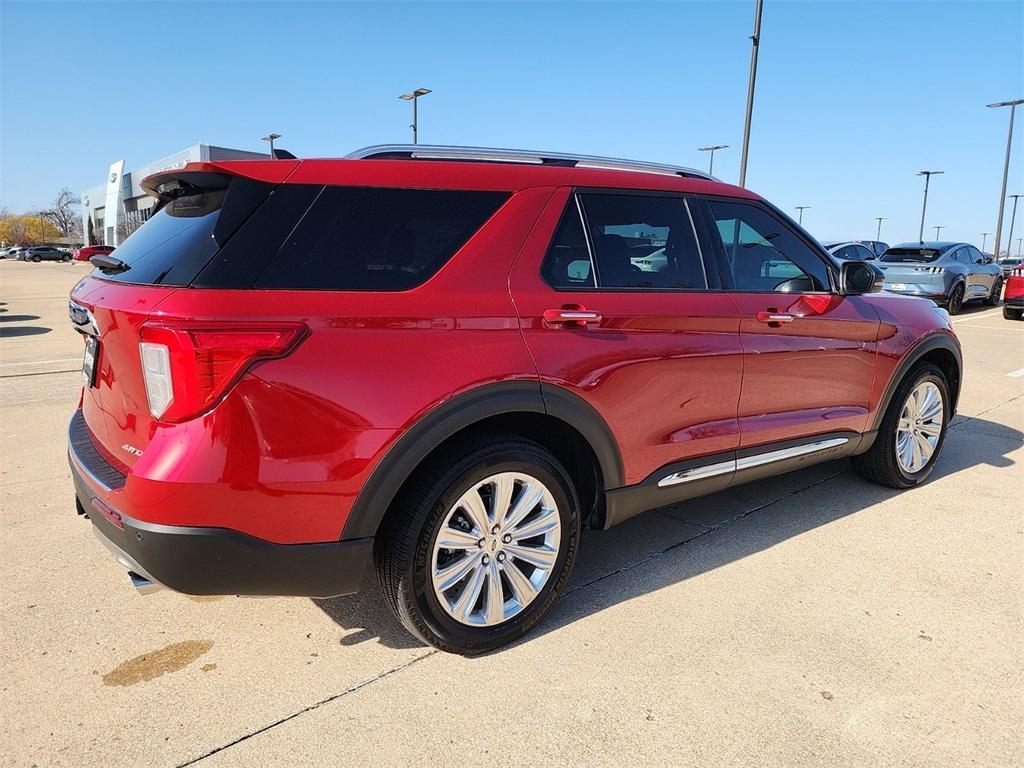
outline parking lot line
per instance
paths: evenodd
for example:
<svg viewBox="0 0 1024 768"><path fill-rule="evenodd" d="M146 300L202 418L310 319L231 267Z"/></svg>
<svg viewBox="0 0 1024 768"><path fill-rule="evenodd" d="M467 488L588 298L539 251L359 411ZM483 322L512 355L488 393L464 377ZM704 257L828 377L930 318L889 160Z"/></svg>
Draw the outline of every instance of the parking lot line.
<svg viewBox="0 0 1024 768"><path fill-rule="evenodd" d="M1020 378L1024 377L1024 368L1019 369L1006 374L1008 377L1015 378Z"/></svg>
<svg viewBox="0 0 1024 768"><path fill-rule="evenodd" d="M1001 313L1001 310L991 310L956 319L952 321L955 324L970 322L975 320L982 319Z"/></svg>
<svg viewBox="0 0 1024 768"><path fill-rule="evenodd" d="M10 363L0 363L0 368L50 364L73 362L80 360L81 356L77 357L30 361Z"/></svg>

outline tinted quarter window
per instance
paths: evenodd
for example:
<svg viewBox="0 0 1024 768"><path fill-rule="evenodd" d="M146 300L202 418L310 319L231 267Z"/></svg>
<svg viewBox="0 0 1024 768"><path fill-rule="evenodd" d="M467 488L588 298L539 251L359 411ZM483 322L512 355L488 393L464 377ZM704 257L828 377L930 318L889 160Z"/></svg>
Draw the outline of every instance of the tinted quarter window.
<svg viewBox="0 0 1024 768"><path fill-rule="evenodd" d="M553 287L566 289L595 287L595 283L589 250L576 198L572 196L568 203L553 237L540 272L547 283Z"/></svg>
<svg viewBox="0 0 1024 768"><path fill-rule="evenodd" d="M275 188L271 185L242 179L225 180L223 189L196 190L168 202L141 227L116 248L115 257L128 265L128 270L116 273L107 273L97 270L94 274L104 279L128 283L188 286L228 239L238 222L245 220L259 203ZM244 193L235 194L235 183L244 188ZM217 226L223 212L226 221L224 226Z"/></svg>
<svg viewBox="0 0 1024 768"><path fill-rule="evenodd" d="M737 290L762 292L827 291L830 287L827 267L814 251L800 239L780 220L755 204L735 201L708 200L725 255L726 269L731 271L733 284Z"/></svg>
<svg viewBox="0 0 1024 768"><path fill-rule="evenodd" d="M415 287L433 276L490 217L508 197L505 193L341 187L325 187L286 240L256 283L257 288L339 290L402 290Z"/></svg>
<svg viewBox="0 0 1024 768"><path fill-rule="evenodd" d="M580 195L591 240L598 286L602 288L649 288L670 290L707 289L707 281L692 225L683 199L675 196L653 196L633 194L608 194L586 193Z"/></svg>

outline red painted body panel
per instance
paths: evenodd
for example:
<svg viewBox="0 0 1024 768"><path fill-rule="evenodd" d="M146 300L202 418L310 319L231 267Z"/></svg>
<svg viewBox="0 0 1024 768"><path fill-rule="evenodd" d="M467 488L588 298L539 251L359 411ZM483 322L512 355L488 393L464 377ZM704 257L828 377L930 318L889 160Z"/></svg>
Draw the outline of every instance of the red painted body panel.
<svg viewBox="0 0 1024 768"><path fill-rule="evenodd" d="M144 522L226 527L279 543L337 540L356 494L391 444L434 406L455 395L492 382L536 377L507 288L507 272L552 190L537 187L512 197L436 276L415 290L388 294L386 302L374 292L280 291L173 289L110 283L90 276L71 295L76 301L92 308L101 330L100 386L85 393L85 418L99 444L133 468L124 490L109 495L111 505ZM138 327L145 319L298 321L310 328L307 337L285 358L257 363L217 406L201 417L177 425L159 424L149 416L138 354ZM126 443L144 452L139 459L120 448Z"/></svg>
<svg viewBox="0 0 1024 768"><path fill-rule="evenodd" d="M196 289L130 285L87 276L72 292L73 300L92 310L100 331L98 386L83 393L81 408L98 449L128 475L123 488L100 495L113 508L143 522L228 528L279 544L338 540L356 497L389 449L427 414L452 397L490 383L520 379L544 381L575 393L601 414L616 440L627 484L637 483L668 463L813 433L866 429L902 356L923 335L949 332L930 302L883 295L856 297L645 291L554 291L539 278L540 265L572 185L729 195L757 199L751 192L715 182L646 173L483 163L374 160L304 160L194 164L183 170L237 173L271 182L509 191L513 195L435 276L415 289L393 293ZM304 323L309 333L287 357L255 363L206 413L178 424L159 423L149 415L139 356L139 327L150 318L171 321L247 321ZM544 312L577 304L603 313L600 325L576 329L546 325ZM797 314L795 322L776 330L756 321L758 312L773 308Z"/></svg>
<svg viewBox="0 0 1024 768"><path fill-rule="evenodd" d="M1011 273L1005 283L1004 296L1004 300L1024 299L1024 276Z"/></svg>
<svg viewBox="0 0 1024 768"><path fill-rule="evenodd" d="M555 291L539 277L540 266L570 191L564 187L553 197L516 262L510 284L527 343L542 380L564 387L583 398L604 418L620 446L626 484L639 482L663 465L683 459L735 449L739 439L736 412L742 369L738 331L739 319L736 307L727 294L706 292ZM582 329L548 326L543 320L544 310L577 304L602 313L601 323Z"/></svg>
<svg viewBox="0 0 1024 768"><path fill-rule="evenodd" d="M740 337L744 355L743 393L738 407L742 447L836 431L863 431L870 406L870 392L875 370L876 341L879 325L876 314L865 298L817 294L733 293L742 316ZM774 327L757 319L758 312L787 313L796 319Z"/></svg>

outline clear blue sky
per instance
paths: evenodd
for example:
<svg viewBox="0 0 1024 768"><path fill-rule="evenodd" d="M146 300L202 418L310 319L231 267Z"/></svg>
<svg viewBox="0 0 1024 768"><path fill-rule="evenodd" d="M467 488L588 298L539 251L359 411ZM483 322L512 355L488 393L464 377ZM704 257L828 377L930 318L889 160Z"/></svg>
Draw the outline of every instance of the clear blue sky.
<svg viewBox="0 0 1024 768"><path fill-rule="evenodd" d="M435 90L421 101L420 141L550 149L705 166L697 147L718 142L733 146L715 155L716 176L737 181L754 1L647 3L410 3L21 3L0 1L0 204L17 211L46 204L63 185L77 191L103 181L109 163L123 158L130 169L200 141L259 150L258 137L273 130L286 136L278 144L301 156L334 156L368 144L409 140L410 106L395 97L421 85ZM925 168L946 171L933 181L927 225L947 225L942 237L980 242L980 233L994 230L1008 111L985 109L985 103L1024 96L1024 2L765 2L762 43L747 185L787 210L810 204L803 222L819 239L874 237L874 216L885 216L883 240L916 239L922 186L915 172ZM1018 114L1016 153L1009 192L1024 192L1024 114ZM1016 229L1024 235L1024 205Z"/></svg>

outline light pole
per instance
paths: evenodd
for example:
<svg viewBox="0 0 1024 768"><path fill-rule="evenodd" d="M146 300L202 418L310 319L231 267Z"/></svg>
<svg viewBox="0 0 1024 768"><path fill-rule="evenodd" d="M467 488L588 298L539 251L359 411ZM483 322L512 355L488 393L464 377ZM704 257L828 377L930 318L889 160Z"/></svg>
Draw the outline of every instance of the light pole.
<svg viewBox="0 0 1024 768"><path fill-rule="evenodd" d="M432 92L431 89L423 88L419 88L409 93L402 94L399 98L408 101L412 100L413 106L413 121L411 125L413 136L413 144L418 144L418 112L417 108L418 98L426 95Z"/></svg>
<svg viewBox="0 0 1024 768"><path fill-rule="evenodd" d="M1019 237L1018 240L1018 258L1020 258L1022 253L1022 242L1024 242L1024 237Z"/></svg>
<svg viewBox="0 0 1024 768"><path fill-rule="evenodd" d="M983 235L982 250L981 248L983 254L984 254L986 239L987 241L987 236L992 233L987 232L985 233L979 233Z"/></svg>
<svg viewBox="0 0 1024 768"><path fill-rule="evenodd" d="M939 242L939 236L941 229L946 228L946 226L944 225L939 225L934 227L935 231L935 240Z"/></svg>
<svg viewBox="0 0 1024 768"><path fill-rule="evenodd" d="M876 241L880 241L880 236L882 223L887 217L876 217L877 225L876 237Z"/></svg>
<svg viewBox="0 0 1024 768"><path fill-rule="evenodd" d="M1013 199L1013 204L1008 238L1007 239L1007 255L1009 257L1012 246L1012 242L1015 220L1015 216L1018 199L1023 195L1017 194L1009 196ZM999 259L998 250L995 255L995 260Z"/></svg>
<svg viewBox="0 0 1024 768"><path fill-rule="evenodd" d="M798 212L798 224L802 226L802 221L803 211L810 208L812 206L797 206L795 207Z"/></svg>
<svg viewBox="0 0 1024 768"><path fill-rule="evenodd" d="M748 82L748 89L739 179L739 187L745 187L750 134L755 88L762 13L762 0L756 0L755 17L753 33L751 37L752 43L751 61Z"/></svg>
<svg viewBox="0 0 1024 768"><path fill-rule="evenodd" d="M930 176L944 173L944 171L932 171L924 170L917 173L919 176L924 175L926 180L925 183L921 222L919 232L919 242L923 242L923 232L927 205Z"/></svg>
<svg viewBox="0 0 1024 768"><path fill-rule="evenodd" d="M715 151L729 147L729 145L714 145L700 148L699 151L710 153L709 168L708 174L713 176L713 160Z"/></svg>
<svg viewBox="0 0 1024 768"><path fill-rule="evenodd" d="M261 140L268 141L270 146L270 155L271 159L275 159L274 154L274 143L275 139L281 138L281 134L275 133L271 133L266 136L262 137L261 136Z"/></svg>
<svg viewBox="0 0 1024 768"><path fill-rule="evenodd" d="M1024 99L1017 99L1009 101L988 104L989 109L1010 106L1010 117L1001 188L997 221L997 228L995 234L995 258L998 259L1000 250L1003 215L1005 204L1006 190L1010 160L1015 109L1018 104L1024 103Z"/></svg>

